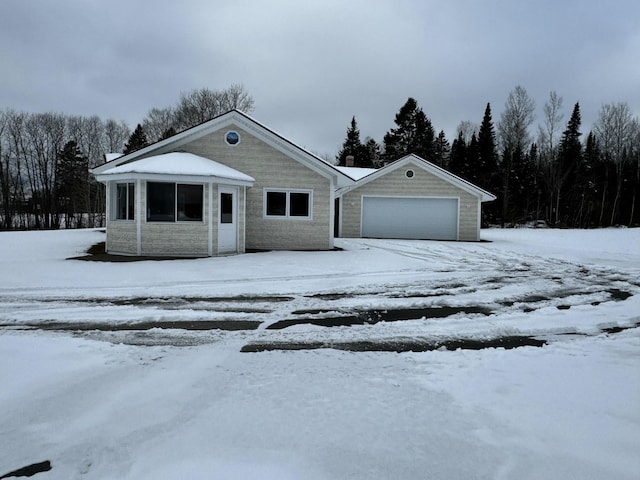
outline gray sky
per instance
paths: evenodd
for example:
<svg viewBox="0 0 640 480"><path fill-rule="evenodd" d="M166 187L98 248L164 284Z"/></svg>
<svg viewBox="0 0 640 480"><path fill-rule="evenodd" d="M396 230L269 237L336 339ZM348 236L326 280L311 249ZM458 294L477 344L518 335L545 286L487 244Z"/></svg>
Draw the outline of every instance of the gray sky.
<svg viewBox="0 0 640 480"><path fill-rule="evenodd" d="M542 121L542 107L553 89L564 99L563 129L576 102L581 102L582 132L588 132L602 104L627 101L634 115L640 115L640 3L636 0L379 0L299 1L236 0L232 1L206 0L155 1L119 0L0 0L0 109L11 108L34 113L52 111L125 120L133 129L152 107L174 106L181 92L203 87L219 90L240 82L255 99L253 117L296 143L320 155L335 155L341 146L352 116L356 115L362 139L369 135L381 143L384 133L394 126L394 116L410 95L416 99L437 131L444 130L450 142L460 121L480 123L487 102L491 103L494 123L498 123L507 95L517 85L522 85L537 104L537 118L531 132L537 135L537 123Z"/></svg>

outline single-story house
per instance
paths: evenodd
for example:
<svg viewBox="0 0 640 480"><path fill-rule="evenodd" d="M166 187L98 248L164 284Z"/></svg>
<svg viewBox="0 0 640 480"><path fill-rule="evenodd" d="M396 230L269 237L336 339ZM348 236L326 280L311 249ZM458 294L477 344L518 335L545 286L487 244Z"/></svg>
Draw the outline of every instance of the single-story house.
<svg viewBox="0 0 640 480"><path fill-rule="evenodd" d="M145 256L211 256L241 253L247 250L328 250L333 248L334 236L387 236L394 233L395 220L384 213L398 206L388 203L402 199L417 215L420 210L443 210L456 225L456 236L439 235L440 230L418 229L417 237L405 236L400 238L444 238L456 240L479 240L480 203L496 197L415 156L408 156L377 171L333 166L281 136L240 111L233 110L204 123L127 155L117 156L92 170L97 179L106 185L107 229L106 252L114 254ZM406 222L422 222L418 216L406 215ZM386 226L379 229L371 228L377 221ZM430 222L434 216L430 214L425 217Z"/></svg>

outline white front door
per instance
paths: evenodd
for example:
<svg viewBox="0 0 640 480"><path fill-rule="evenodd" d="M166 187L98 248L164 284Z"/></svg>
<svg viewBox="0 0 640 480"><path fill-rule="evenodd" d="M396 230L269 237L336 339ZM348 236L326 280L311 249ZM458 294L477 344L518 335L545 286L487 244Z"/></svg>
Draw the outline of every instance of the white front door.
<svg viewBox="0 0 640 480"><path fill-rule="evenodd" d="M238 189L231 187L219 186L218 201L218 253L232 253L237 252L238 248L237 207L238 203L237 199L238 195Z"/></svg>

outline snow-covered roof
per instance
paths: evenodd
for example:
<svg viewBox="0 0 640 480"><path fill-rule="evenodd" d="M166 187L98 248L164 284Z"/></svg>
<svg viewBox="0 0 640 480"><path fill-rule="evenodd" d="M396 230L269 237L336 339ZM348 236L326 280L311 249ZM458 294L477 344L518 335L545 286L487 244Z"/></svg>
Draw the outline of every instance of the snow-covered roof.
<svg viewBox="0 0 640 480"><path fill-rule="evenodd" d="M491 193L424 159L414 154L410 154L379 169L372 169L373 171L357 180L355 184L340 188L335 193L340 196L354 189L362 186L381 177L398 168L402 168L408 164L412 164L420 167L437 177L462 189L474 195L479 196L482 202L495 200L496 196ZM335 167L338 168L348 168L346 167Z"/></svg>
<svg viewBox="0 0 640 480"><path fill-rule="evenodd" d="M335 178L336 185L340 187L352 184L352 179L321 158L287 139L246 114L238 110L231 110L199 125L195 126L129 154L120 157L92 169L92 173L97 177L115 166L124 164L153 153L165 153L179 149L184 145L215 131L233 126L241 128L255 136L277 150L294 159L326 178Z"/></svg>
<svg viewBox="0 0 640 480"><path fill-rule="evenodd" d="M372 168L354 167L336 166L335 168L344 174L357 181L366 176L377 171L377 169Z"/></svg>
<svg viewBox="0 0 640 480"><path fill-rule="evenodd" d="M104 155L105 157L106 162L109 162L124 156L124 154L115 152L116 153L107 153Z"/></svg>
<svg viewBox="0 0 640 480"><path fill-rule="evenodd" d="M255 178L210 159L186 152L172 152L164 154L148 157L113 167L104 171L97 176L99 180L106 180L110 177L127 175L136 176L154 175L167 176L212 177L242 182L253 183Z"/></svg>

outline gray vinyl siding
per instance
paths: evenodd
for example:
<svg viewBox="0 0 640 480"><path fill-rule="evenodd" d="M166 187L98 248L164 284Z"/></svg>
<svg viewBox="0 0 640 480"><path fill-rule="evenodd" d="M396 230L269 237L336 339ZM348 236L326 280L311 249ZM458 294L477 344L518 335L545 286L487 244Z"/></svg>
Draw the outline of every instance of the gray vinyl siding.
<svg viewBox="0 0 640 480"><path fill-rule="evenodd" d="M331 248L332 222L330 215L331 187L330 181L326 178L267 144L243 129L233 126L215 132L182 146L181 150L212 159L253 177L255 181L253 187L246 187L246 216L245 243L246 249L307 250L325 250ZM263 201L265 188L312 190L312 220L302 219L286 219L264 218L264 210ZM229 146L223 139L228 130L235 130L240 134L241 142L235 146Z"/></svg>
<svg viewBox="0 0 640 480"><path fill-rule="evenodd" d="M407 165L388 172L379 178L354 189L343 195L341 200L342 210L341 215L342 237L357 238L361 236L361 226L362 196L402 196L425 197L450 197L459 198L459 221L458 240L465 241L479 241L479 229L478 206L479 198L447 182L416 165ZM404 173L409 169L413 170L415 175L411 178L407 178Z"/></svg>

